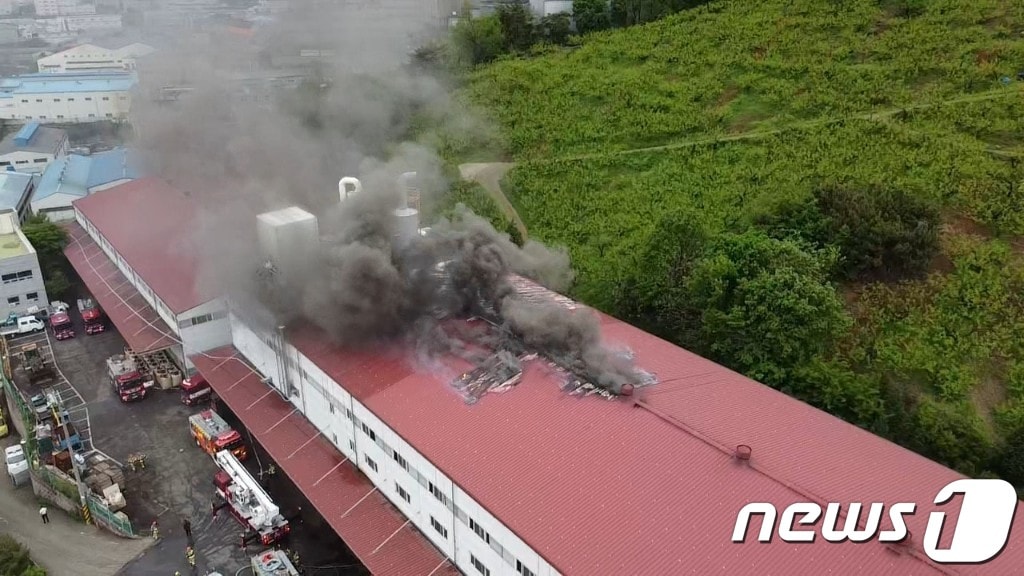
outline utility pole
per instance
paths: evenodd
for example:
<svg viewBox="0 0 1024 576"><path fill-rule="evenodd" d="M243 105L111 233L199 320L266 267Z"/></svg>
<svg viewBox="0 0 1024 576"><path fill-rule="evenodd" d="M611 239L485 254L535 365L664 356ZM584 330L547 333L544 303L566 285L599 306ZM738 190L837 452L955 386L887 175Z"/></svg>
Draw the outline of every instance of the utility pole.
<svg viewBox="0 0 1024 576"><path fill-rule="evenodd" d="M52 395L56 405L51 407L56 422L60 423L64 433L64 439L67 445L66 447L70 460L80 498L80 503L83 515L87 523L90 523L88 509L86 491L82 482L78 465L74 458L75 456L68 427L68 418L63 417L65 412L62 399L58 391L54 391Z"/></svg>

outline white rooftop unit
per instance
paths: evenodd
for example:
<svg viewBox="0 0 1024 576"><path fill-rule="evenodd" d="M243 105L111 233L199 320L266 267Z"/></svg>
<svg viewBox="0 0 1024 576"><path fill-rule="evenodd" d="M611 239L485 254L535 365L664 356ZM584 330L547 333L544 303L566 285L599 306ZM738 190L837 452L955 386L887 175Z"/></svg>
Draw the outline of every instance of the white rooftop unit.
<svg viewBox="0 0 1024 576"><path fill-rule="evenodd" d="M311 255L314 254L319 241L319 232L316 216L296 206L286 208L261 214L257 218L257 233L263 257L273 263L279 273L286 278L303 273L310 262Z"/></svg>
<svg viewBox="0 0 1024 576"><path fill-rule="evenodd" d="M419 191L415 184L417 172L405 172L398 178L398 185L400 197L400 206L394 211L395 221L395 231L393 239L396 245L400 247L406 244L419 235L419 221L418 210L409 204L411 198L418 205Z"/></svg>

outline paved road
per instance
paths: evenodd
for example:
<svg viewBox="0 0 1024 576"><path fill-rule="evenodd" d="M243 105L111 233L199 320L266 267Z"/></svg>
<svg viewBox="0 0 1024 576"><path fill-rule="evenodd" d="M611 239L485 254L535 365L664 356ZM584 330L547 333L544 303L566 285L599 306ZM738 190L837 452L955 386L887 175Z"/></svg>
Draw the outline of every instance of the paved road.
<svg viewBox="0 0 1024 576"><path fill-rule="evenodd" d="M144 540L124 540L97 528L79 523L51 506L51 523L43 525L38 514L39 506L31 489L27 484L16 489L5 477L0 482L0 532L9 534L30 548L34 560L45 568L51 576L110 576L116 572L127 562L145 550L151 543ZM4 446L19 442L14 434L0 442Z"/></svg>

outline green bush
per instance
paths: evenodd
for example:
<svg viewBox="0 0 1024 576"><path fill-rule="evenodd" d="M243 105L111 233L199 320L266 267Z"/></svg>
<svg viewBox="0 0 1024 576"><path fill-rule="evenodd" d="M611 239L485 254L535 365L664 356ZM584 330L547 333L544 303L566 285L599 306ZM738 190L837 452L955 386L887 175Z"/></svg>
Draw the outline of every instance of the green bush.
<svg viewBox="0 0 1024 576"><path fill-rule="evenodd" d="M0 576L46 576L46 572L33 564L29 554L29 550L23 546L11 536L5 534L0 536Z"/></svg>
<svg viewBox="0 0 1024 576"><path fill-rule="evenodd" d="M970 476L974 476L983 471L992 455L994 446L985 429L985 424L969 402L950 403L938 401L922 396L914 413L913 429L910 440L910 447L924 455Z"/></svg>
<svg viewBox="0 0 1024 576"><path fill-rule="evenodd" d="M829 361L814 359L809 363L796 369L787 384L781 390L860 427L877 432L883 428L885 413L881 390L882 384L876 376L855 373L847 364L837 360Z"/></svg>

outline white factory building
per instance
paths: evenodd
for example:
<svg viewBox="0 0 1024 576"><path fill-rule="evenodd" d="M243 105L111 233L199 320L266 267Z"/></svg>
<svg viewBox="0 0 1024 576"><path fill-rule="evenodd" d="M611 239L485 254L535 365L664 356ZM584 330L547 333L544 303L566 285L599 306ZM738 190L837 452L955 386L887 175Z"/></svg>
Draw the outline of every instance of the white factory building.
<svg viewBox="0 0 1024 576"><path fill-rule="evenodd" d="M184 350L206 350L231 342L226 306L219 298L208 296L191 281L197 264L189 245L190 229L182 224L200 216L187 196L157 178L141 178L114 186L73 201L75 220L64 224L68 228L70 240L64 253L101 306L130 346L139 353L168 349L185 371L193 367Z"/></svg>
<svg viewBox="0 0 1024 576"><path fill-rule="evenodd" d="M155 48L141 43L134 43L117 49L108 49L92 44L82 44L54 54L40 58L37 62L39 73L91 72L102 71L135 71L137 67L137 60L154 52Z"/></svg>
<svg viewBox="0 0 1024 576"><path fill-rule="evenodd" d="M89 73L76 72L61 74L38 73L0 79L0 118L15 121L38 121L42 123L76 123L108 120L127 121L130 112L132 92L138 81L134 73L121 72Z"/></svg>
<svg viewBox="0 0 1024 576"><path fill-rule="evenodd" d="M36 120L25 124L19 130L8 135L0 143L0 170L11 170L26 173L42 173L53 162L66 156L69 145L67 133L62 129L42 126Z"/></svg>
<svg viewBox="0 0 1024 576"><path fill-rule="evenodd" d="M20 229L19 217L12 209L0 209L0 307L0 317L5 318L12 313L21 314L34 306L44 306L49 301L45 289L43 277L36 251Z"/></svg>

